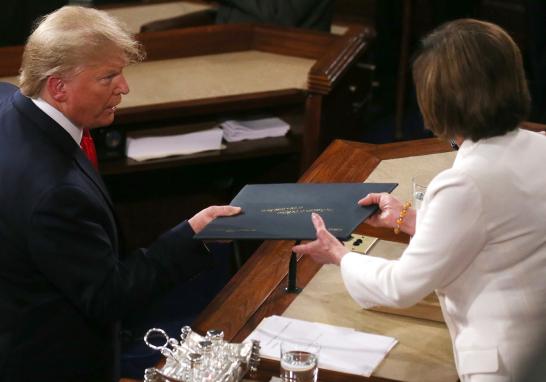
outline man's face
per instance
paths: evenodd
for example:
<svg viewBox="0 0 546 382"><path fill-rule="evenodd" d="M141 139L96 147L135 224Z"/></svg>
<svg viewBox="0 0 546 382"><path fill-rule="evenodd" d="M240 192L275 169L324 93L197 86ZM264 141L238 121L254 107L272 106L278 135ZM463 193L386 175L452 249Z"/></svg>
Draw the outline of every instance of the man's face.
<svg viewBox="0 0 546 382"><path fill-rule="evenodd" d="M110 125L114 119L115 108L121 101L122 95L129 93L129 87L122 73L123 68L128 64L125 58L122 54L110 56L95 63L87 65L68 78L64 80L64 84L66 92L66 99L62 106L64 115L68 118L77 126L83 128L92 128Z"/></svg>

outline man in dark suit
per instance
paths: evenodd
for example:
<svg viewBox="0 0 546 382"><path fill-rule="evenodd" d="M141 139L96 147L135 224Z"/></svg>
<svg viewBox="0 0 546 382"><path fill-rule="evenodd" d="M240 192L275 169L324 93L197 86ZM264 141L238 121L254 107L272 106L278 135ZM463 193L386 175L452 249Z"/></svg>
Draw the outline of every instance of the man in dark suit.
<svg viewBox="0 0 546 382"><path fill-rule="evenodd" d="M115 109L129 89L122 72L126 65L142 58L140 47L115 19L100 11L79 7L64 7L48 16L30 36L24 51L19 91L6 84L0 89L0 143L0 357L0 381L112 381L118 378L119 328L117 322L134 308L148 303L210 264L210 256L201 243L191 238L216 217L239 213L239 208L227 206L209 207L165 233L147 249L128 254L122 253L111 200L97 170L79 146L88 129L110 124L114 120Z"/></svg>

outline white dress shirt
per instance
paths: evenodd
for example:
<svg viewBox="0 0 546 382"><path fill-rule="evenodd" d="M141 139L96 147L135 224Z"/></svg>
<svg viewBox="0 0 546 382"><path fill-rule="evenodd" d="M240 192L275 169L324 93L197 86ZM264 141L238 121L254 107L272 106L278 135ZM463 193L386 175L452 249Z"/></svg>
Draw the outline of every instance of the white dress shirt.
<svg viewBox="0 0 546 382"><path fill-rule="evenodd" d="M342 278L351 296L364 307L376 305L403 307L411 306L436 289L452 339L456 364L462 381L516 381L524 366L524 362L546 328L546 177L543 172L546 161L546 137L532 132L518 129L503 136L475 141L465 140L461 146L453 166L436 176L429 185L422 206L417 215L415 234L400 259L393 261L352 253L345 255L340 263Z"/></svg>
<svg viewBox="0 0 546 382"><path fill-rule="evenodd" d="M83 130L75 125L67 118L57 109L39 97L35 99L30 98L35 105L67 131L77 144L80 145L83 133Z"/></svg>

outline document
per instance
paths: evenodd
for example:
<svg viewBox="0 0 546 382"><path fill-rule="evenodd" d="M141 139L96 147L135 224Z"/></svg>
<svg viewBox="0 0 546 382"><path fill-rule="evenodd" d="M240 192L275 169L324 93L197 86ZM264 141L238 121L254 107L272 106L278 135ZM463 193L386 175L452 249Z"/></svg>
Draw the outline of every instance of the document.
<svg viewBox="0 0 546 382"><path fill-rule="evenodd" d="M311 213L318 213L324 219L327 230L339 239L347 239L358 225L377 210L377 205L363 207L357 204L358 200L372 192L390 192L398 185L395 183L285 183L281 184L266 184L246 185L229 204L241 207L243 212L237 216L220 217L211 222L198 234L193 237L200 239L248 239L311 240L316 239L316 232L311 220Z"/></svg>
<svg viewBox="0 0 546 382"><path fill-rule="evenodd" d="M274 117L266 118L248 120L230 120L220 123L224 133L224 139L228 142L233 142L245 140L258 139L269 137L274 137L283 136L288 132L290 128L288 124L279 118Z"/></svg>
<svg viewBox="0 0 546 382"><path fill-rule="evenodd" d="M127 157L140 161L177 155L186 155L206 151L222 149L222 129L214 128L190 133L162 136L156 136L137 138L127 138L126 153Z"/></svg>
<svg viewBox="0 0 546 382"><path fill-rule="evenodd" d="M370 377L373 372L398 341L392 337L373 334L357 331L351 328L341 327L319 323L299 320L280 316L271 316L264 319L252 333L245 340L255 339L260 341L262 357L279 360L280 354L280 342L292 339L318 343L321 347L319 355L319 368Z"/></svg>

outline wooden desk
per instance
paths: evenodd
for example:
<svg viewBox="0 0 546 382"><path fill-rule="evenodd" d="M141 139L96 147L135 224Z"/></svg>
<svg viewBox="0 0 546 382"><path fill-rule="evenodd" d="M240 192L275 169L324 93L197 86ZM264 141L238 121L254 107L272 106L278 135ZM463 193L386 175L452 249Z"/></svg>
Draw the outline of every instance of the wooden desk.
<svg viewBox="0 0 546 382"><path fill-rule="evenodd" d="M293 243L288 241L267 241L260 247L222 291L201 314L194 326L196 330L203 332L212 327L224 330L226 338L233 341L241 341L253 330L264 317L274 314L285 314L302 318L291 309L296 295L285 293L290 249ZM372 377L371 380L429 380L456 381L457 377L453 364L449 337L444 324L381 313L359 310L360 329L396 336L401 342L390 354ZM382 145L372 145L339 140L334 141L302 176L299 182L363 182L382 160L450 151L450 146L435 139L424 140ZM305 256L298 260L298 286L311 286L317 272L327 271ZM407 236L395 236L391 230L375 229L362 224L357 231L390 240L407 241ZM350 381L367 380L366 378L325 371L320 371L320 379L326 381ZM262 364L260 378L265 380L268 376L278 374L278 363L264 360ZM312 303L316 306L321 305L323 310L327 310L320 297ZM340 317L337 324L343 324L344 317Z"/></svg>
<svg viewBox="0 0 546 382"><path fill-rule="evenodd" d="M147 53L147 61L126 69L129 76L141 65L146 74L131 76L133 91L119 107L113 127L126 132L174 125L181 132L196 122L214 125L227 116L262 113L277 114L292 123L292 131L282 144L295 153L301 153L302 168L306 168L332 138L350 138L357 130L354 106L357 110L370 87L370 79L360 72L351 71L357 59L367 48L371 36L362 28L353 28L342 36L298 29L247 24L241 25L232 24L180 29L137 34ZM186 159L191 166L200 161L230 161L230 150L220 153L172 158L155 162L140 163L124 159L100 164L104 175L148 170L165 166L184 166ZM22 47L0 48L0 79L15 82L20 64ZM209 62L214 55L219 55L218 63L224 59L225 65L214 71L199 72L199 62ZM249 143L244 154L250 157L260 156L265 143L257 143L255 149ZM191 71L183 70L184 64L174 71L165 65L173 60L187 61L186 66L193 65ZM271 145L272 150L279 148L279 142L272 140ZM253 60L245 60L246 54L253 53ZM160 75L168 72L173 75L166 79ZM94 131L95 138L100 137L101 131Z"/></svg>
<svg viewBox="0 0 546 382"><path fill-rule="evenodd" d="M131 2L106 5L97 7L104 10L113 16L124 22L132 33L139 33L143 25L156 21L176 17L184 16L209 9L215 8L213 3L197 0L160 0L162 1L144 2Z"/></svg>
<svg viewBox="0 0 546 382"><path fill-rule="evenodd" d="M154 1L122 3L118 4L106 5L100 7L125 23L134 34L144 30L147 31L199 26L207 24L215 24L216 12L216 5L211 2L200 0L154 0ZM336 13L330 32L334 34L343 34L347 32L350 25L356 24L365 25L373 25L368 18L364 18L360 15L355 18L355 8L359 13L363 11L350 2L342 1L336 1ZM367 10L363 12L369 16L374 13Z"/></svg>

